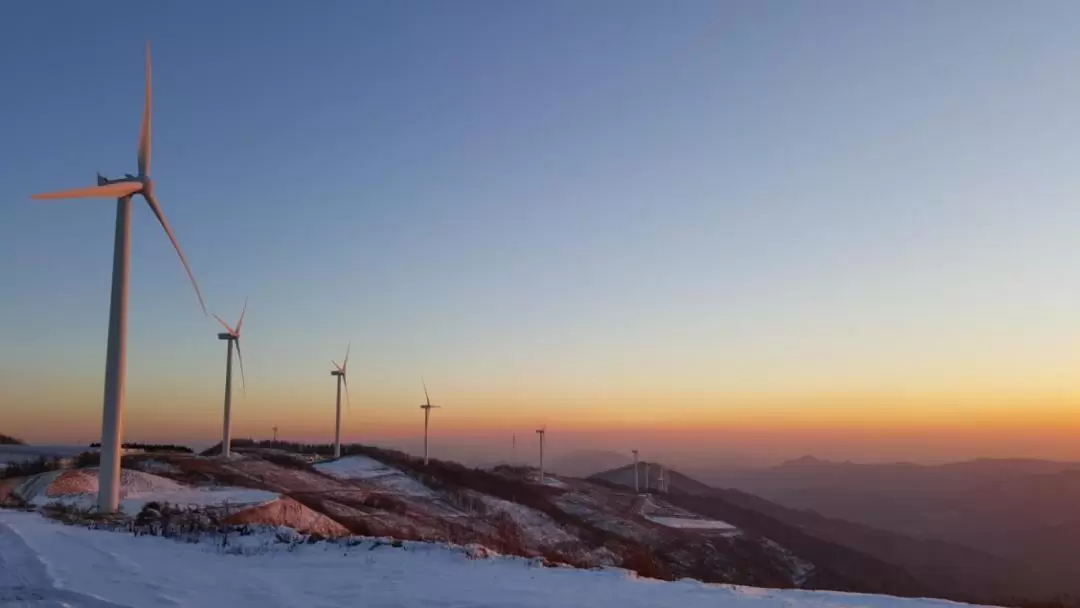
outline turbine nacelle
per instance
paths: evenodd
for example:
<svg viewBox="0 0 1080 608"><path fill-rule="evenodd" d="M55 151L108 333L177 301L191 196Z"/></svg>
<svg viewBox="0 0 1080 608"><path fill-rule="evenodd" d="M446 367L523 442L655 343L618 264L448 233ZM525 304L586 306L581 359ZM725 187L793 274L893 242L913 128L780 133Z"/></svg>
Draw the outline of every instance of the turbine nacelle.
<svg viewBox="0 0 1080 608"><path fill-rule="evenodd" d="M30 198L37 200L100 198L113 199L128 199L137 194L143 197L166 233L183 265L197 296L203 312L207 314L206 305L191 268L153 192L153 184L149 176L151 159L151 67L149 42L146 44L146 72L144 105L137 152L138 175L126 174L124 178L111 180L97 173L96 186L34 195Z"/></svg>
<svg viewBox="0 0 1080 608"><path fill-rule="evenodd" d="M340 382L344 385L346 398L347 408L351 410L351 400L349 396L347 382L347 368L351 346L351 341L347 347L346 354L341 365L331 359L331 363L334 369L330 370L330 375L336 377L340 377Z"/></svg>
<svg viewBox="0 0 1080 608"><path fill-rule="evenodd" d="M246 380L240 343L241 333L248 303L247 299L245 299L244 307L235 328L231 326L216 314L212 315L223 327L226 331L217 334L218 339L229 341L235 343L242 379L242 387L246 396Z"/></svg>

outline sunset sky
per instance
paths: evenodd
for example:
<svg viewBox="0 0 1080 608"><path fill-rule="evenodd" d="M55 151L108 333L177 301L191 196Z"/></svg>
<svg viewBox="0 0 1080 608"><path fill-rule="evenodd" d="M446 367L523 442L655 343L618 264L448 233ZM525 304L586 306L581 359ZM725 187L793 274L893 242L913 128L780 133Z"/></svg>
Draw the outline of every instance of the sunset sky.
<svg viewBox="0 0 1080 608"><path fill-rule="evenodd" d="M433 449L464 460L507 457L513 432L528 447L538 425L547 425L553 453L638 447L669 458L769 462L804 454L860 460L937 461L982 456L1080 458L1080 8L1076 2L641 1L212 3L200 2L9 3L0 11L0 432L43 443L91 442L99 433L115 205L107 201L30 202L31 193L93 185L94 175L134 172L143 79L143 39L153 43L155 189L213 311L232 321L251 297L243 341L248 395L236 388L233 435L313 440L332 440L334 384L329 365L353 342L345 439L418 449L424 376L433 396ZM225 347L202 312L167 239L144 204L133 212L126 440L210 443L220 436Z"/></svg>

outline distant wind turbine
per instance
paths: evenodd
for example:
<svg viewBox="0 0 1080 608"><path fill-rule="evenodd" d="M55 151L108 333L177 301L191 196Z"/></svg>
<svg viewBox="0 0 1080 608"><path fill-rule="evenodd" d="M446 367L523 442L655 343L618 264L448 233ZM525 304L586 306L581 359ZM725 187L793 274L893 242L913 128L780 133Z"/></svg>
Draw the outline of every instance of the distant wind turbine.
<svg viewBox="0 0 1080 608"><path fill-rule="evenodd" d="M639 470L638 466L639 454L639 450L636 449L632 450L633 458L633 468L634 484L635 494L639 493Z"/></svg>
<svg viewBox="0 0 1080 608"><path fill-rule="evenodd" d="M224 414L222 444L222 457L229 457L231 453L231 399L232 391L231 387L232 375L233 345L235 345L240 366L243 390L246 396L246 382L240 345L240 337L247 306L247 299L235 328L232 327L217 315L212 316L224 327L226 331L218 334L218 339L227 341L227 356L224 403Z"/></svg>
<svg viewBox="0 0 1080 608"><path fill-rule="evenodd" d="M138 174L111 180L97 174L97 186L31 196L35 200L82 198L116 198L117 202L106 365L101 441L101 459L98 498L98 508L104 512L114 512L118 509L123 404L125 391L126 365L127 298L130 261L130 227L131 197L137 194L144 198L164 230L177 253L194 288L204 313L206 306L192 271L179 245L153 192L153 182L150 177L151 143L151 74L150 45L146 42L145 96L138 148Z"/></svg>
<svg viewBox="0 0 1080 608"><path fill-rule="evenodd" d="M424 461L425 467L429 461L428 439L429 421L431 409L439 409L441 406L432 405L428 393L426 386L426 382L422 380L422 382L424 389L426 402L419 407L424 410L424 441L423 445Z"/></svg>
<svg viewBox="0 0 1080 608"><path fill-rule="evenodd" d="M544 446L546 431L546 427L544 427L535 431L539 436L539 446L540 450L539 455L539 480L542 485L545 481L544 464Z"/></svg>
<svg viewBox="0 0 1080 608"><path fill-rule="evenodd" d="M341 403L342 387L343 383L345 387L346 399L349 407L351 410L351 402L349 398L347 384L347 367L351 345L351 341L347 347L346 355L341 365L332 360L331 362L335 369L331 370L330 374L337 377L336 410L334 441L334 449L333 458L341 458L341 446L340 442L341 424Z"/></svg>

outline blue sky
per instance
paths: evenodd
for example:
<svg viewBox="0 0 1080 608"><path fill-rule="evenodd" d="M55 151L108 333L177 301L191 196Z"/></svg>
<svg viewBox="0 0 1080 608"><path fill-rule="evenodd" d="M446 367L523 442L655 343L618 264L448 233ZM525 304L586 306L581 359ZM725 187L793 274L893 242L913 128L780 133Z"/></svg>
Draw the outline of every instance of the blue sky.
<svg viewBox="0 0 1080 608"><path fill-rule="evenodd" d="M158 195L214 311L232 320L250 295L245 349L250 407L236 419L243 434L333 398L327 364L353 340L354 399L387 425L413 415L421 373L450 405L484 418L503 399L526 404L510 424L552 422L635 395L714 394L722 416L724 395L971 392L1064 393L1075 376L1080 284L1076 238L1080 148L1080 6L1069 2L604 2L484 2L156 3L14 3L0 7L1 139L0 156L0 337L0 395L25 434L40 434L42 416L73 416L93 430L100 398L114 206L104 201L30 203L30 193L92 184L95 170L111 176L134 170L142 81L142 40L151 39L154 59L154 174ZM220 409L221 350L166 239L145 207L134 213L129 400L134 423Z"/></svg>

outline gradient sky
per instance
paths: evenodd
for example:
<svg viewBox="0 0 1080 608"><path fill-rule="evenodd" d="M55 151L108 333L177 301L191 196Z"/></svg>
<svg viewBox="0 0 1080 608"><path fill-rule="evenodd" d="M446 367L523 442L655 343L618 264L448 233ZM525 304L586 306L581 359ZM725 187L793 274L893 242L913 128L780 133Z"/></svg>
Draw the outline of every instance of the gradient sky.
<svg viewBox="0 0 1080 608"><path fill-rule="evenodd" d="M984 455L1080 458L1080 4L1071 1L1017 2L706 1L362 2L328 0L310 5L288 2L14 2L0 4L0 431L38 442L94 441L99 434L114 213L109 201L30 202L31 193L91 185L96 170L112 176L135 171L144 39L152 40L154 64L154 173L157 193L214 311L231 320L251 296L243 343L248 387L234 406L234 436L268 436L276 423L286 438L330 440L335 386L327 370L353 340L346 438L416 449L421 427L422 374L433 392L435 449L460 458L496 456L546 423L553 450L642 447L656 454L777 459L812 452L823 457L928 461ZM224 355L214 320L204 317L164 234L141 202L134 210L126 437L131 440L207 442L219 436Z"/></svg>

